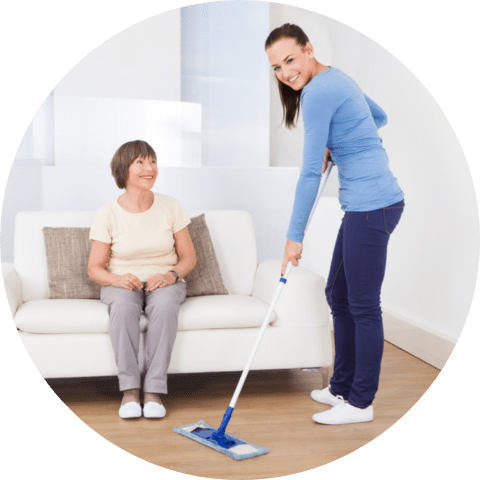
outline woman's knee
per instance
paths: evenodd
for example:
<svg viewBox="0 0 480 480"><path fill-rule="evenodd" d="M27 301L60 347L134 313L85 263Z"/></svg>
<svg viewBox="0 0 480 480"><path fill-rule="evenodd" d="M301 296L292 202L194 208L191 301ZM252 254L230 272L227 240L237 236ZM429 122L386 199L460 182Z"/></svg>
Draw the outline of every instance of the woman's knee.
<svg viewBox="0 0 480 480"><path fill-rule="evenodd" d="M110 320L112 324L118 323L127 324L131 322L139 322L142 312L142 306L136 302L126 299L117 299L109 304L109 312Z"/></svg>
<svg viewBox="0 0 480 480"><path fill-rule="evenodd" d="M146 304L145 311L154 314L160 314L163 312L167 312L178 311L179 307L185 300L185 295L181 290L168 287L167 288L155 290L148 295L146 299Z"/></svg>
<svg viewBox="0 0 480 480"><path fill-rule="evenodd" d="M325 290L325 295L327 302L331 309L333 309L334 305L340 308L348 308L349 304L348 297L338 292L334 292L333 289L327 286Z"/></svg>
<svg viewBox="0 0 480 480"><path fill-rule="evenodd" d="M109 286L107 287L102 287L101 292L101 302L109 306L109 308L134 308L135 305L138 308L142 308L143 304L143 292L138 290L132 291L116 287Z"/></svg>
<svg viewBox="0 0 480 480"><path fill-rule="evenodd" d="M175 324L177 323L179 307L178 302L172 301L169 302L165 301L161 301L146 307L145 312L149 322L161 321L162 323L167 322Z"/></svg>
<svg viewBox="0 0 480 480"><path fill-rule="evenodd" d="M357 322L358 323L365 323L369 324L378 323L382 323L382 314L380 304L379 302L352 302L350 309L351 313Z"/></svg>

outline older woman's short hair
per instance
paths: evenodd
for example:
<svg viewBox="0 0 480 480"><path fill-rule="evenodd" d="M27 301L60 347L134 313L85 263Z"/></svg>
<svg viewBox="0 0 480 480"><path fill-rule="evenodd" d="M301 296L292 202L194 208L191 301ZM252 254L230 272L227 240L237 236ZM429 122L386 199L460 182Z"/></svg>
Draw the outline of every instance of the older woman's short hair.
<svg viewBox="0 0 480 480"><path fill-rule="evenodd" d="M150 157L156 160L156 155L154 150L147 142L139 140L128 142L117 149L110 163L112 173L117 185L121 189L125 189L129 174L129 167L138 157L145 158Z"/></svg>

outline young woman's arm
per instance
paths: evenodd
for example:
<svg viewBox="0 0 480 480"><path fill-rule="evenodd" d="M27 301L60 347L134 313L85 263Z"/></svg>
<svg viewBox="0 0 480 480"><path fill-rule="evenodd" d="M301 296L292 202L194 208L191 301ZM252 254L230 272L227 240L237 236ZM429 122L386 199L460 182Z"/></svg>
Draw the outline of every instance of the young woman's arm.
<svg viewBox="0 0 480 480"><path fill-rule="evenodd" d="M331 120L336 108L336 101L329 92L321 86L304 93L302 101L302 113L305 131L304 136L303 161L301 172L297 185L293 211L287 236L289 240L302 243L306 226L317 195L321 179L325 152Z"/></svg>
<svg viewBox="0 0 480 480"><path fill-rule="evenodd" d="M303 248L302 244L307 224L319 189L326 152L326 148L331 120L337 106L335 99L323 86L304 92L302 100L302 113L305 131L304 138L303 163L296 190L293 210L287 235L287 239L281 273L283 277L288 263L291 262L294 266L298 266L298 261L301 257Z"/></svg>

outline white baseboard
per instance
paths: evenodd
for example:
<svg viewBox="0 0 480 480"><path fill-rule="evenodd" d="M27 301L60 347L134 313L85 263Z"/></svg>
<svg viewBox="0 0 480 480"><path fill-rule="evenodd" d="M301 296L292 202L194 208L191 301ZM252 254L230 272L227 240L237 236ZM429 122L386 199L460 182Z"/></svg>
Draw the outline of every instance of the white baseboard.
<svg viewBox="0 0 480 480"><path fill-rule="evenodd" d="M438 369L442 369L447 361L455 346L455 340L445 335L427 328L404 316L383 308L383 317L385 340L402 349Z"/></svg>
<svg viewBox="0 0 480 480"><path fill-rule="evenodd" d="M456 343L454 339L438 332L436 332L410 319L388 309L382 308L385 340L427 363L441 370L443 368L454 348ZM333 323L330 315L330 327L333 332Z"/></svg>

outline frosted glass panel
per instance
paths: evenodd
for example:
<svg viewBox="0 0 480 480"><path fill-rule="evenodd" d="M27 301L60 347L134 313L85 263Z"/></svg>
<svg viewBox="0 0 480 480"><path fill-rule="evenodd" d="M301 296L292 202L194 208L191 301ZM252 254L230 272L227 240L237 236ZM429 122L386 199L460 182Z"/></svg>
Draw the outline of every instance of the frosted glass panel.
<svg viewBox="0 0 480 480"><path fill-rule="evenodd" d="M54 157L54 143L53 120L54 116L53 111L54 107L53 94L52 92L46 99L38 110L24 135L16 154L15 160L30 160L34 159L42 165L53 165Z"/></svg>
<svg viewBox="0 0 480 480"><path fill-rule="evenodd" d="M264 43L269 33L269 2L212 2L182 8L181 34L182 44L182 101L202 103L202 166L268 167L269 163L269 81L270 67L264 51Z"/></svg>
<svg viewBox="0 0 480 480"><path fill-rule="evenodd" d="M118 147L128 141L139 139L147 141L156 151L159 166L201 165L201 105L193 103L150 100L55 96L55 166L107 166Z"/></svg>

